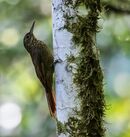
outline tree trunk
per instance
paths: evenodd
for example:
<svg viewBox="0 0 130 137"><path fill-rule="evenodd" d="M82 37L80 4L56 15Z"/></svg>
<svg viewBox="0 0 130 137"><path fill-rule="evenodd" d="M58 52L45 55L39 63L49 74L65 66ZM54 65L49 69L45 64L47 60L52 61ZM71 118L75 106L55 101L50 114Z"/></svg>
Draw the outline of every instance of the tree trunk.
<svg viewBox="0 0 130 137"><path fill-rule="evenodd" d="M55 63L56 89L57 118L57 129L59 137L104 137L103 118L104 110L105 102L104 104L103 85L103 76L99 62L98 53L96 46L96 34L98 27L97 25L98 15L101 10L100 4L100 0L90 0L86 1L82 0L53 0L52 4L53 26L53 42ZM87 10L85 14L81 12L83 7L85 7L83 11Z"/></svg>
<svg viewBox="0 0 130 137"><path fill-rule="evenodd" d="M56 90L57 114L57 119L62 122L67 122L68 118L68 115L74 107L75 105L74 101L75 95L75 90L73 85L71 69L71 65L70 64L69 65L67 59L69 55L70 57L70 52L75 52L75 48L73 51L73 45L71 40L72 38L72 34L65 29L64 30L65 23L64 16L63 12L66 7L61 0L53 0L53 45L55 62L56 86ZM70 10L69 8L68 10Z"/></svg>

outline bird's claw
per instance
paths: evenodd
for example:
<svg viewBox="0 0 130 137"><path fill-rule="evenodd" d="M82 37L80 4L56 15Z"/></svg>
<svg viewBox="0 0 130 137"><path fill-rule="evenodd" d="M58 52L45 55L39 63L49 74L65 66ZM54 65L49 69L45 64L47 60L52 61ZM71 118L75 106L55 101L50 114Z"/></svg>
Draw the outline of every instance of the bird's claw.
<svg viewBox="0 0 130 137"><path fill-rule="evenodd" d="M57 59L54 61L54 65L56 65L57 63L61 63L64 62L60 59Z"/></svg>

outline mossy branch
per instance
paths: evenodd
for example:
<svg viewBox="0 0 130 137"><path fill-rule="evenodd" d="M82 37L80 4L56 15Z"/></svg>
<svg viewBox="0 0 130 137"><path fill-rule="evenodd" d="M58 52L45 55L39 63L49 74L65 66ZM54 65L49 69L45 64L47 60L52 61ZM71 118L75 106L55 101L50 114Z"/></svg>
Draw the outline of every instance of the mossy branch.
<svg viewBox="0 0 130 137"><path fill-rule="evenodd" d="M65 28L74 35L72 39L75 46L76 47L78 47L79 51L79 56L73 57L71 60L71 57L68 57L68 62L73 62L77 65L76 73L73 74L74 77L73 82L76 83L78 96L77 97L79 101L80 105L80 110L76 110L74 116L70 116L67 123L66 123L61 126L61 123L60 125L65 132L69 133L69 137L104 137L104 132L105 132L103 124L103 119L105 107L105 104L103 90L103 74L101 69L98 55L98 51L96 47L96 43L95 38L97 33L99 29L98 24L99 13L101 12L100 0L74 0L76 1L65 0L65 3L67 7L71 6L72 8L72 5L76 12L75 12L74 16L70 17L69 13L64 15L66 22ZM81 4L86 6L86 10L89 12L85 15L81 15L78 13L78 9Z"/></svg>

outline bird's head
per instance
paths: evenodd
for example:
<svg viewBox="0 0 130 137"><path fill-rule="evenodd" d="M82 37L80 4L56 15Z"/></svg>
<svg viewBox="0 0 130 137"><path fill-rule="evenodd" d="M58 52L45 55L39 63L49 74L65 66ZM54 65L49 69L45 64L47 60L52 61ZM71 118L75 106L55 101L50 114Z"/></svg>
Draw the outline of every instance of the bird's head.
<svg viewBox="0 0 130 137"><path fill-rule="evenodd" d="M35 22L36 21L34 21L29 32L24 36L24 44L25 48L30 47L28 46L33 46L33 42L34 38L35 38L33 33Z"/></svg>

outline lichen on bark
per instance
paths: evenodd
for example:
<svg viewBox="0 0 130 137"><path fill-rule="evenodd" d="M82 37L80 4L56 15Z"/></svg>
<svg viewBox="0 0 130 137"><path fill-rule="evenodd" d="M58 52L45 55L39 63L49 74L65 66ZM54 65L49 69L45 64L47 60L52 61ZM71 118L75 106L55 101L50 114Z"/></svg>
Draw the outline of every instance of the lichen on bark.
<svg viewBox="0 0 130 137"><path fill-rule="evenodd" d="M105 103L103 91L103 74L100 66L99 57L98 51L96 47L96 42L95 38L99 28L98 26L98 22L99 14L101 11L100 0L74 0L73 2L69 0L65 0L65 2L66 6L70 7L70 6L74 8L76 14L73 17L66 13L64 16L66 20L65 28L70 32L74 35L73 36L72 40L76 48L78 47L79 52L78 56L72 58L68 56L68 62L74 62L76 65L76 71L73 75L74 77L73 81L75 84L77 88L77 97L79 101L79 105L80 109L79 110L75 110L75 115L69 117L68 122L67 122L61 126L64 131L62 130L60 131L69 133L69 137L104 137L105 130L103 124L103 120L105 107ZM78 13L78 9L81 4L85 6L87 11L86 15L81 15Z"/></svg>

